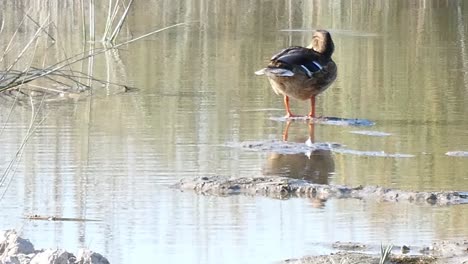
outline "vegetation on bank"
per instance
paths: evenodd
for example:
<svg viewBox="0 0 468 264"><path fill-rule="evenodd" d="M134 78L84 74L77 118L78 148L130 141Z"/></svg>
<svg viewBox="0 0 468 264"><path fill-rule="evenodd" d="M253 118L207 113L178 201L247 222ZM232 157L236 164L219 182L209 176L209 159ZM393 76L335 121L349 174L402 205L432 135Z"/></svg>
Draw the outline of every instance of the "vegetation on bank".
<svg viewBox="0 0 468 264"><path fill-rule="evenodd" d="M117 84L112 75L112 69L119 60L116 51L125 46L160 32L185 25L187 23L177 23L157 29L133 38L130 34L122 35L134 0L126 2L110 0L106 3L97 3L92 0L71 2L71 9L78 7L79 23L82 32L81 38L70 44L70 37L61 38L68 33L60 31L59 18L53 16L62 11L59 6L50 6L32 5L16 25L6 25L5 20L1 21L0 28L0 37L8 42L0 48L0 65L4 65L0 71L0 98L11 104L9 112L4 114L4 118L0 124L0 137L10 118L14 108L21 104L29 104L31 108L31 118L27 132L17 150L0 175L0 201L3 199L10 185L27 141L45 118L38 120L38 114L47 99L55 100L69 98L74 99L94 93L98 89L105 88L106 93L110 94L122 91L126 91L130 88L125 82ZM95 58L99 55L106 55L106 79L95 77ZM82 50L76 54L72 55L67 54L65 46L78 43L75 49ZM102 36L97 38L97 28L103 24L96 17L105 17ZM98 5L107 4L107 8ZM99 7L99 14L95 11Z"/></svg>

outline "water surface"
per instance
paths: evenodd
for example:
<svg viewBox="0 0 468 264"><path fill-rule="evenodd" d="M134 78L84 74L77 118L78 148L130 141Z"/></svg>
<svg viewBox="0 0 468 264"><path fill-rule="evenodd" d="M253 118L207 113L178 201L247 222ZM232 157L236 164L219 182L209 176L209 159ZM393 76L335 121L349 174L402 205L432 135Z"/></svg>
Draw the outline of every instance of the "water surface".
<svg viewBox="0 0 468 264"><path fill-rule="evenodd" d="M102 253L113 263L134 263L166 261L178 263L272 263L283 259L329 252L334 241L352 241L378 245L384 243L422 245L439 239L468 238L467 205L444 207L351 200L329 200L322 204L306 199L277 200L250 196L212 197L174 190L168 187L183 177L219 175L236 177L279 174L307 178L325 183L353 185L377 185L415 191L468 190L468 159L462 155L445 155L454 151L468 151L468 72L466 44L468 5L462 1L241 1L206 1L195 2L187 1L136 1L121 35L122 40L179 22L187 24L123 47L113 54L95 58L94 76L139 88L128 93L95 87L95 94L75 101L53 102L35 106L40 123L26 144L19 161L7 169L27 134L32 110L28 102L16 105L7 119L13 100L3 98L0 105L2 127L0 163L1 171L12 171L0 187L5 196L0 201L1 229L17 228L39 248L63 247L72 251L79 247L87 247ZM376 124L368 127L319 124L314 125L314 141L336 143L351 151L323 153L311 159L301 155L281 157L268 151L251 151L231 146L247 141L281 140L287 123L277 120L284 115L282 98L273 93L266 79L252 74L267 63L273 53L288 45L307 45L315 28L329 28L335 42L339 78L319 99L317 113L325 116L366 119ZM59 60L64 55L82 52L82 32L79 3L50 1L44 6L31 0L18 5L9 3L0 9L4 22L0 47L5 47L29 6L41 11L33 14L36 20L44 19L47 13L58 28L52 29L57 40L49 49L39 49L34 61L39 65ZM99 222L63 222L31 221L21 218L32 213L103 220ZM19 41L1 65L5 69L35 31L35 25L29 21L18 34ZM310 137L307 122L297 121L290 124L288 141L302 143ZM308 114L308 103L292 101L293 112ZM362 155L369 151L406 154L411 157ZM101 34L105 16L98 16L97 35ZM97 14L106 14L107 6L96 6Z"/></svg>

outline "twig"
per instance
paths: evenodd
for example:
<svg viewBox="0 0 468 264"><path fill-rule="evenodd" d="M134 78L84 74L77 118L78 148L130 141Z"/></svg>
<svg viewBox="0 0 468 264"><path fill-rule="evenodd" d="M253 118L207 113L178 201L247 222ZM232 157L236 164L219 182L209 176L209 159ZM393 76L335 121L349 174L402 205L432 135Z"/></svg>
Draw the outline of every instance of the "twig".
<svg viewBox="0 0 468 264"><path fill-rule="evenodd" d="M27 14L26 13L27 18L28 18L39 28L41 28L41 27L32 17ZM47 31L42 28L43 30L43 31L51 40L55 42L56 41L55 38L52 37Z"/></svg>
<svg viewBox="0 0 468 264"><path fill-rule="evenodd" d="M112 44L113 43L119 33L128 14L128 12L133 2L133 0L130 0L130 2L124 12L116 27L109 40Z"/></svg>
<svg viewBox="0 0 468 264"><path fill-rule="evenodd" d="M26 51L29 47L37 38L44 27L48 22L49 17L48 16L45 20L44 24L36 31L33 37L25 46L21 52L19 54L14 61L6 70L6 72L9 72L16 64Z"/></svg>

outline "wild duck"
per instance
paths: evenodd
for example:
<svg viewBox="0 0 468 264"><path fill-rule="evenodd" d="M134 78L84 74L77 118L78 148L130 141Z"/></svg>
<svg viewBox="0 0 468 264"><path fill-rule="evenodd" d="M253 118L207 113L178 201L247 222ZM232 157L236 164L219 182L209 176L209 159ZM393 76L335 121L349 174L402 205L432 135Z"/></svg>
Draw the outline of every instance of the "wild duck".
<svg viewBox="0 0 468 264"><path fill-rule="evenodd" d="M284 95L284 103L286 110L286 117L297 117L290 111L289 97L301 100L311 99L311 112L307 115L311 118L315 118L315 97L329 87L332 82L336 79L337 73L337 67L331 56L334 51L334 45L330 33L325 30L318 30L314 32L311 44L306 47L294 46L284 49L272 57L267 67L256 72L255 75L266 75L275 93Z"/></svg>

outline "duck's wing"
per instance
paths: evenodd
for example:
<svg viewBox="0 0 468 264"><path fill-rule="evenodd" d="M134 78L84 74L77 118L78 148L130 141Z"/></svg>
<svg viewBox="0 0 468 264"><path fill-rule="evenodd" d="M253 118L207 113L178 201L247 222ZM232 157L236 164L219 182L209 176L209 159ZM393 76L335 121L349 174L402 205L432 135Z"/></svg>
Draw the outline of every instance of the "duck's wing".
<svg viewBox="0 0 468 264"><path fill-rule="evenodd" d="M276 54L271 57L270 61L275 61L279 58L283 56L291 53L295 53L300 51L306 48L298 46L297 46L291 46L293 47L289 47L282 50Z"/></svg>
<svg viewBox="0 0 468 264"><path fill-rule="evenodd" d="M300 49L303 48L298 46L294 46L282 50L278 53L272 56L270 60L270 64L265 68L259 70L254 73L257 75L259 75L272 74L276 76L289 77L293 76L294 74L291 70L286 68L276 67L274 65L277 60L277 59L290 53L290 52L294 52L296 49Z"/></svg>
<svg viewBox="0 0 468 264"><path fill-rule="evenodd" d="M291 77L295 75L295 72L302 71L308 78L312 78L315 75L320 75L320 72L327 72L328 65L330 60L324 59L322 55L308 48L298 46L294 46L282 50L271 58L270 64L265 68L255 72L256 75L272 74L279 77Z"/></svg>
<svg viewBox="0 0 468 264"><path fill-rule="evenodd" d="M314 73L322 70L324 66L321 62L319 56L313 51L309 49L301 47L293 47L284 50L273 57L274 58L270 65L271 67L280 68L286 69L292 71L296 69L304 72L310 79Z"/></svg>

